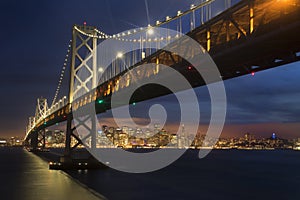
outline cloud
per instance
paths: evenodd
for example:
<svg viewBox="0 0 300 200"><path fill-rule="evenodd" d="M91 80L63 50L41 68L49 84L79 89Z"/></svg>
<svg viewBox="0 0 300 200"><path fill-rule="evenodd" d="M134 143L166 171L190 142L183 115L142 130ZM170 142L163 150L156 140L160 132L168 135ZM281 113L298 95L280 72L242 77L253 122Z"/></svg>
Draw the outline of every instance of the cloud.
<svg viewBox="0 0 300 200"><path fill-rule="evenodd" d="M300 99L300 91L299 82L300 69L298 68L299 62L297 63L257 73L254 77L246 76L230 80L225 83L228 97L228 115L227 121L230 123L246 123L253 122L251 123L272 122L299 122L300 111L300 107L299 103Z"/></svg>

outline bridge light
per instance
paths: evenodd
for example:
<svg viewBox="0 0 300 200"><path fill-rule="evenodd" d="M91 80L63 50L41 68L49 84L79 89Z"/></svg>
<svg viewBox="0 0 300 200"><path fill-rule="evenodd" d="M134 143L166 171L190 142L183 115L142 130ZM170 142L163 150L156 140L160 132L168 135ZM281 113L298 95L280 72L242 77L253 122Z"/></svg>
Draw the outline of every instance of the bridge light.
<svg viewBox="0 0 300 200"><path fill-rule="evenodd" d="M177 16L183 15L181 14L183 13L179 10L178 12L177 10Z"/></svg>
<svg viewBox="0 0 300 200"><path fill-rule="evenodd" d="M289 0L276 0L279 2L284 2L285 3L291 1Z"/></svg>
<svg viewBox="0 0 300 200"><path fill-rule="evenodd" d="M153 35L154 33L154 31L152 27L150 25L147 31L147 32L149 35Z"/></svg>
<svg viewBox="0 0 300 200"><path fill-rule="evenodd" d="M192 70L192 66L188 66L188 70Z"/></svg>
<svg viewBox="0 0 300 200"><path fill-rule="evenodd" d="M101 66L98 70L101 74L104 70Z"/></svg>
<svg viewBox="0 0 300 200"><path fill-rule="evenodd" d="M147 32L149 35L153 35L154 31L151 27Z"/></svg>
<svg viewBox="0 0 300 200"><path fill-rule="evenodd" d="M136 102L133 102L132 105L135 106L136 106Z"/></svg>
<svg viewBox="0 0 300 200"><path fill-rule="evenodd" d="M166 16L166 21L172 20L171 19L171 17L170 16Z"/></svg>
<svg viewBox="0 0 300 200"><path fill-rule="evenodd" d="M118 52L116 57L118 58L122 58L123 57L123 53L119 52Z"/></svg>
<svg viewBox="0 0 300 200"><path fill-rule="evenodd" d="M196 6L193 4L191 4L190 9L194 9Z"/></svg>
<svg viewBox="0 0 300 200"><path fill-rule="evenodd" d="M251 75L254 76L255 74L255 72L252 72Z"/></svg>
<svg viewBox="0 0 300 200"><path fill-rule="evenodd" d="M100 104L103 104L104 102L104 100L98 100L99 105Z"/></svg>
<svg viewBox="0 0 300 200"><path fill-rule="evenodd" d="M83 24L84 24L85 27L87 24L86 20Z"/></svg>

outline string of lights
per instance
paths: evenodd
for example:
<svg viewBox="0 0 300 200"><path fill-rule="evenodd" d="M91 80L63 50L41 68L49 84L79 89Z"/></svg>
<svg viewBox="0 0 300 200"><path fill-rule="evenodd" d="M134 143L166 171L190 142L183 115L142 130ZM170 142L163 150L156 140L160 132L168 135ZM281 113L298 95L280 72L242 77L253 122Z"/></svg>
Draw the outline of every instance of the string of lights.
<svg viewBox="0 0 300 200"><path fill-rule="evenodd" d="M107 38L111 38L111 36L101 31L96 28L95 27L95 31L103 37L105 37L102 39Z"/></svg>
<svg viewBox="0 0 300 200"><path fill-rule="evenodd" d="M76 30L83 35L87 36L88 37L102 39L107 39L108 37L104 35L99 35L101 36L97 35L93 35L85 32L76 26L74 27L75 29ZM96 28L95 31L97 30Z"/></svg>
<svg viewBox="0 0 300 200"><path fill-rule="evenodd" d="M183 11L178 11L176 16L170 17L171 16L166 16L165 20L161 21L156 21L156 24L154 25L149 24L148 27L144 28L142 27L131 31L123 32L117 34L111 35L109 35L97 29L94 30L100 35L95 35L89 34L85 32L79 28L75 26L75 29L82 34L88 37L96 38L101 39L115 39L120 41L129 42L151 42L155 41L155 42L172 40L179 37L179 35L162 37L158 38L159 37L144 39L140 39L142 38L136 39L129 39L125 37L144 32L148 33L152 32L153 28L159 27L165 24L169 23L182 17L190 13L192 13L201 8L210 4L216 0L206 0L198 5L194 5L194 4L191 5L189 10L182 12Z"/></svg>
<svg viewBox="0 0 300 200"><path fill-rule="evenodd" d="M59 94L62 83L66 69L68 63L71 50L71 46L72 40L70 40L69 43L66 56L65 57L64 63L62 69L59 80L58 84L54 97L52 101L51 108L54 104L55 105L58 95Z"/></svg>
<svg viewBox="0 0 300 200"><path fill-rule="evenodd" d="M141 28L137 30L135 30L131 32L130 31L126 32L122 32L112 36L114 37L112 38L118 38L131 35L134 34L145 31L145 30L147 31L152 28L159 27L163 25L171 22L184 16L208 5L215 1L216 0L207 0L197 5L192 4L190 7L190 9L183 12L181 11L177 11L177 15L172 17L168 16L165 17L165 20L161 21L156 21L155 25L148 24L148 28Z"/></svg>
<svg viewBox="0 0 300 200"><path fill-rule="evenodd" d="M179 37L179 34L177 34L174 36L158 37L145 39L138 38L140 39L130 39L126 38L116 37L116 35L112 36L108 35L103 36L105 35L100 36L98 35L93 35L85 32L79 28L75 26L75 30L76 30L80 33L88 37L96 38L101 39L113 39L125 42L151 42L166 41L174 39ZM147 31L151 30L151 27L147 28L149 29L146 29ZM139 29L146 30L144 29L146 28L141 28ZM135 32L137 32L136 30ZM124 36L126 36L125 34Z"/></svg>

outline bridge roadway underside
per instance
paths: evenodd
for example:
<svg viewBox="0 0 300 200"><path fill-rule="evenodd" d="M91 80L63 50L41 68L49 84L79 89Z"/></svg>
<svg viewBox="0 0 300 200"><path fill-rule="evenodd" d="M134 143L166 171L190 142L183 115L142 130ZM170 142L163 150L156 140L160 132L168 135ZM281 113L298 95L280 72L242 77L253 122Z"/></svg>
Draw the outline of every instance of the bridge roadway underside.
<svg viewBox="0 0 300 200"><path fill-rule="evenodd" d="M254 72L268 69L290 63L300 61L300 56L295 53L300 53L300 40L299 36L300 32L300 11L285 17L284 21L278 22L274 22L264 26L263 29L259 30L254 34L245 38L223 44L211 49L210 54L218 67L222 75L224 80L247 74ZM256 66L256 68L252 70L251 66Z"/></svg>
<svg viewBox="0 0 300 200"><path fill-rule="evenodd" d="M295 62L300 60L300 41L299 37L300 33L300 11L298 6L295 11L285 15L278 20L272 21L262 26L254 32L246 37L242 37L238 39L226 42L212 47L209 52L220 72L223 80L245 75L250 73L268 69L290 63ZM191 84L194 88L206 85L201 76L195 69L189 70L186 67L191 65L185 60L181 60L172 64L160 62L166 64L180 72ZM171 93L168 89L155 85L146 85L141 89L136 91L131 99L131 103L142 101L153 98L166 95ZM69 106L66 106L56 112L47 120L47 124L42 124L29 134L27 139L34 138L35 133L45 128L60 122L66 121L68 117L72 119L72 114L69 109ZM110 102L111 94L104 96L101 93L96 99L102 99L106 103L99 104L92 102L96 107L97 113L102 113L111 108ZM208 28L209 24L205 24L186 34L196 40L204 47L206 44L202 43L200 38L198 38L200 32ZM163 54L168 53L160 50L140 62L135 66L148 63L152 63ZM100 91L100 88L104 88L114 80L103 83L95 89ZM86 103L84 106L78 108L79 110L92 103ZM93 90L85 96L96 93ZM221 14L218 18L225 17Z"/></svg>

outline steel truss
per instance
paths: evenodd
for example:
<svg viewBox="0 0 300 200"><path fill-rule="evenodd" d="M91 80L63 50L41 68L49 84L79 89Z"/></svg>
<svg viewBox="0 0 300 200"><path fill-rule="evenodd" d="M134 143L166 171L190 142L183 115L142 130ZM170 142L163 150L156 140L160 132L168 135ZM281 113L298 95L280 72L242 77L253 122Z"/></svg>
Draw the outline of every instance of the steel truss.
<svg viewBox="0 0 300 200"><path fill-rule="evenodd" d="M69 98L69 102L70 110L72 110L72 105L74 100L83 94L89 93L92 89L97 87L97 33L95 27L85 26L73 26L72 49L72 57L71 64L70 81ZM89 116L84 119L85 120L75 119L79 122L77 126L72 126L73 117L71 113L67 119L67 126L65 146L65 150L64 157L72 157L72 152L80 145L85 145L86 140L90 139L90 148L92 149L96 148L96 116ZM82 126L89 131L89 135L81 139L80 139L75 129ZM78 76L78 71L84 70L90 73L83 81L83 78ZM77 28L86 33L96 37L91 37L85 36L80 33ZM72 138L74 138L76 142L72 147L71 143ZM92 121L91 125L88 125L88 121ZM88 57L84 58L85 54ZM87 64L91 61L92 64Z"/></svg>

